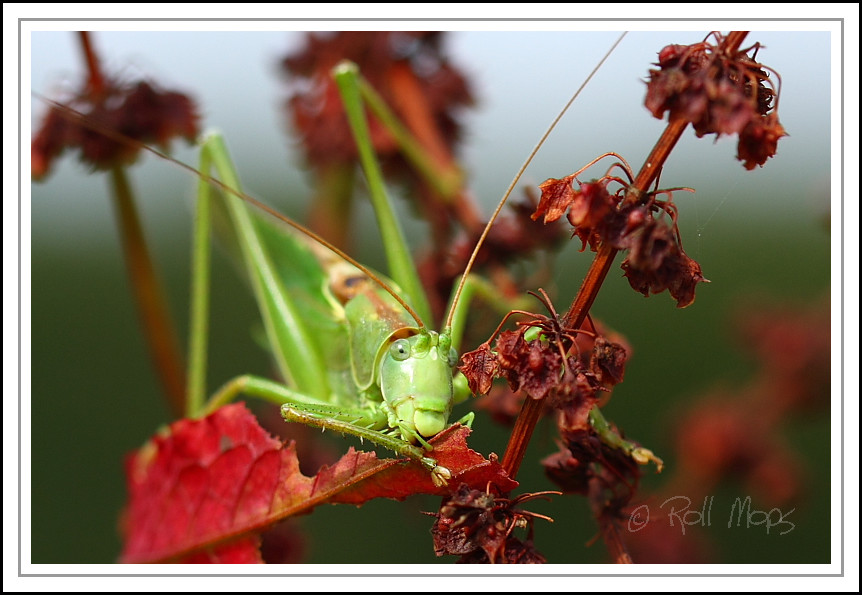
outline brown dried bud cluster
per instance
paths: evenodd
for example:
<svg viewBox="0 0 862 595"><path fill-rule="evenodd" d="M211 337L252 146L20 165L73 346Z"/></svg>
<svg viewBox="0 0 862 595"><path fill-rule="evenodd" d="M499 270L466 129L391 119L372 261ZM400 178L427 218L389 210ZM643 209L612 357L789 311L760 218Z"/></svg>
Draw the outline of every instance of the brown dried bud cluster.
<svg viewBox="0 0 862 595"><path fill-rule="evenodd" d="M534 549L532 539L532 523L534 518L548 518L541 515L518 509L516 504L545 494L527 494L512 500L496 497L489 493L471 488L462 483L457 492L443 500L439 513L433 514L437 519L432 529L435 552L438 556L449 555L461 555L460 563L507 563L528 564L545 563L545 558ZM528 538L523 541L513 534L514 528L529 528Z"/></svg>
<svg viewBox="0 0 862 595"><path fill-rule="evenodd" d="M592 502L596 511L605 514L611 510L615 516L627 505L635 493L641 473L640 465L632 458L619 449L609 447L587 423L586 427L561 429L562 446L560 451L542 460L546 475L566 493L576 493L587 496L599 497L598 501Z"/></svg>
<svg viewBox="0 0 862 595"><path fill-rule="evenodd" d="M473 393L479 395L488 393L494 378L505 378L512 391L523 391L531 398L538 400L547 399L550 406L561 407L574 402L589 402L591 407L598 399L597 393L610 388L622 380L627 351L625 346L610 341L603 337L594 337L578 333L572 329L564 329L556 317L531 314L532 320L520 323L517 330L499 332L493 351L488 340L475 350L463 355L459 369L465 376ZM577 350L570 349L577 341ZM580 336L587 338L579 341Z"/></svg>
<svg viewBox="0 0 862 595"><path fill-rule="evenodd" d="M49 111L31 144L32 162L31 172L34 179L40 179L49 173L54 160L69 148L79 148L81 161L97 169L108 169L116 165L125 165L135 161L143 145L151 143L166 148L172 139L179 136L193 143L198 133L198 117L196 105L189 97L179 92L162 90L147 82L141 81L130 85L109 84L102 94L85 93Z"/></svg>
<svg viewBox="0 0 862 595"><path fill-rule="evenodd" d="M541 185L542 195L533 220L543 216L546 223L555 221L568 211L567 219L574 228L573 234L582 240L582 251L588 245L595 252L599 246L608 244L619 250L628 250L628 255L621 265L632 288L646 296L668 290L680 308L694 303L696 284L706 281L698 263L685 254L676 223L676 209L672 202L657 200L655 192L645 196L644 200L635 202L624 200L628 186L617 178L607 177L589 182L579 182L574 174L560 179L549 179ZM620 184L620 189L613 194L607 189L611 181Z"/></svg>
<svg viewBox="0 0 862 595"><path fill-rule="evenodd" d="M289 76L290 94L288 110L295 128L301 137L308 161L316 167L356 160L357 152L331 70L338 62L347 59L359 65L362 74L409 127L417 115L411 112L422 108L422 116L431 119L425 123L439 132L450 150L455 146L460 128L456 115L457 111L473 102L467 79L445 57L441 49L442 34L438 32L400 32L349 31L324 34L318 33L308 34L305 47L282 60L282 68ZM375 118L369 121L374 150L382 160L399 154L395 140ZM406 98L421 99L421 106Z"/></svg>
<svg viewBox="0 0 862 595"><path fill-rule="evenodd" d="M778 95L769 76L769 69L756 61L749 53L758 49L759 45L731 54L721 51L720 35L714 34L719 43L713 44L707 41L690 45L668 45L659 52L658 69L651 69L645 105L655 117L661 119L667 111L669 120L682 119L691 123L699 137L709 134L739 134L738 158L747 170L763 164L776 153L778 139L786 135L772 104Z"/></svg>

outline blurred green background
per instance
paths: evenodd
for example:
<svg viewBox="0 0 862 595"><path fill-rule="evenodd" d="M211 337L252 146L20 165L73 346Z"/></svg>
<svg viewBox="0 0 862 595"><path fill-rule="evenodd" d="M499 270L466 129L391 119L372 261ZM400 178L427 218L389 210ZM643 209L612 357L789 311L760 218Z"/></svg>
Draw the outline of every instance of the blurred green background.
<svg viewBox="0 0 862 595"><path fill-rule="evenodd" d="M764 44L758 58L782 74L781 120L790 135L765 167L747 173L735 159L735 140L696 139L689 130L662 174L662 186L694 186L698 194L676 193L684 245L712 283L699 286L696 304L680 311L666 294L645 298L630 289L614 267L592 313L627 338L635 353L605 413L632 437L655 450L673 472L672 432L679 417L696 398L715 387L743 386L753 371L749 355L734 342L732 316L754 302L804 306L828 296L830 280L830 35L824 32L752 32L747 40ZM67 159L46 183L32 185L32 301L31 548L33 563L102 563L115 561L121 548L116 525L125 498L123 460L169 419L144 350L115 234L106 181ZM93 37L110 70L131 79L143 75L196 96L208 125L223 129L248 190L301 220L308 194L282 109L284 93L276 68L279 59L302 43L302 35L286 33L101 33ZM478 197L489 211L549 122L616 35L611 33L453 32L446 47L473 82L479 106L465 115L464 163ZM704 33L632 32L589 87L522 180L524 185L566 175L605 150L621 152L636 169L662 128L642 107L645 72L663 45L699 41ZM798 528L785 536L715 526L706 533L716 547L716 563L824 563L830 561L830 426L824 412L787 428L782 438L799 457L805 472L805 492L792 517ZM337 563L453 562L434 558L429 533L431 519L418 512L438 509L438 498L373 502L359 508L326 505L301 520L307 561ZM179 327L186 329L192 180L177 168L150 159L133 171L151 247L158 260ZM232 269L217 256L214 275L210 377L212 387L240 373L268 373L268 361L249 335L256 318L254 303ZM553 563L605 562L602 543L586 546L597 530L584 497L558 497L551 503L537 501L527 508L554 517L555 524L536 522L536 545ZM80 66L72 33L44 32L32 34L32 88L50 98L77 81ZM545 285L563 309L577 288L591 258L571 247L557 257L555 278ZM552 426L539 425L519 477L525 492L553 489L536 462L556 450ZM480 414L470 444L476 450L503 454L508 433ZM378 245L367 208L356 232L359 258L379 267ZM743 488L728 484L715 500L729 503ZM664 478L647 473L643 490L659 489ZM421 223L406 221L412 237L421 236ZM33 105L33 123L45 110L37 98ZM177 155L193 164L194 151L182 148ZM354 441L333 439L334 449L345 449Z"/></svg>

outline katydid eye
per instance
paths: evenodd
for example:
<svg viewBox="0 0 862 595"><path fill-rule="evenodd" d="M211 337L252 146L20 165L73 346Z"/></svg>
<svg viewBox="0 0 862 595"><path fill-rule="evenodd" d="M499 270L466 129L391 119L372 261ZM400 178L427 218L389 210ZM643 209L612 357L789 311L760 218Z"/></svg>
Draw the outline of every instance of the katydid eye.
<svg viewBox="0 0 862 595"><path fill-rule="evenodd" d="M389 349L392 358L397 361L403 361L409 358L411 351L410 342L406 339L398 339L392 343Z"/></svg>

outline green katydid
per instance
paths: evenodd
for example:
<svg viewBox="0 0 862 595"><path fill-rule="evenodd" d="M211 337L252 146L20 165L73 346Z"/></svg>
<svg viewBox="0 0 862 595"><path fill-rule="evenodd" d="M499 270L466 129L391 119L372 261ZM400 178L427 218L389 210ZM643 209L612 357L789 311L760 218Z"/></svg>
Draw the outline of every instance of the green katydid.
<svg viewBox="0 0 862 595"><path fill-rule="evenodd" d="M452 340L461 333L451 325L456 313L453 305L443 332L429 330L416 310L426 313L430 310L419 288L418 276L404 247L404 239L385 196L360 105L355 71L347 64L335 74L344 91L349 116L355 132L396 282L385 281L302 227L282 217L277 217L314 240L313 244L276 230L271 222L252 216L237 196L227 196L227 204L264 321L264 325L283 374L290 382L291 387L253 376L242 376L230 382L211 399L208 409L242 392L281 403L283 418L355 435L422 463L431 473L434 482L443 485L451 473L426 454L431 448L426 440L446 428L453 405L470 396L464 379L452 380L457 359ZM203 145L201 169L208 172L211 159L223 182L233 195L241 193L221 139L213 136ZM209 183L201 185L201 203L207 203ZM471 412L459 421L469 425L474 417ZM293 269L284 275L275 261ZM323 358L323 344L330 356ZM327 359L321 366L315 359ZM328 255L317 244L332 252Z"/></svg>
<svg viewBox="0 0 862 595"><path fill-rule="evenodd" d="M284 345L282 371L293 383L294 389L252 376L237 377L211 399L217 404L239 391L280 402L284 419L356 435L421 463L430 471L435 484L442 485L452 476L449 470L438 465L428 451L432 450L427 440L445 429L453 406L470 396L464 377L452 371L458 360L454 347L462 332L465 287L470 287L468 273L482 240L541 143L536 147L510 185L488 223L456 290L442 331L434 332L422 320L429 312L417 275L406 250L403 236L386 197L364 116L355 65L343 63L334 69L357 144L395 283L387 282L294 222L278 217L342 259L340 267L329 263L321 270L309 273L314 280L303 279L305 293L316 293L314 304L329 303L329 315L325 319L337 321L331 331L342 334L334 344L348 347L350 378L344 382L347 371L328 364L325 375L310 361L297 363L296 355L313 340L300 321L317 319L302 312L303 301L279 286L277 268L266 257L265 223L259 222L257 234L244 204L236 197L227 197L232 218L238 231L247 267L254 272L252 281L271 343ZM208 158L212 158L226 186L238 194L239 188L220 140L214 137L204 146L203 171L208 171ZM272 243L273 256L283 250L281 262L303 262L332 260L304 242L282 241ZM314 370L312 378L301 378L294 370ZM459 421L470 426L474 414L469 413ZM323 377L333 380L327 388Z"/></svg>
<svg viewBox="0 0 862 595"><path fill-rule="evenodd" d="M458 344L464 323L468 273L484 235L479 242L456 291L442 331L431 331L422 320L429 320L428 308L396 221L389 207L368 137L355 77L348 66L337 74L344 82L345 103L354 131L383 237L393 282L385 281L306 229L242 193L222 140L214 135L203 143L195 248L193 319L188 398L190 414L202 415L242 393L279 403L285 419L356 435L422 464L439 486L450 478L450 471L436 464L428 440L447 426L452 407L470 394L462 377L452 375L457 359L453 346ZM208 257L208 211L213 185L225 190L225 204L256 299L273 355L286 384L246 374L230 381L203 406L206 332L206 272ZM272 220L246 207L251 204L306 235L286 234ZM487 232L538 146L515 177L488 223ZM459 421L470 425L472 412ZM215 167L219 181L208 175Z"/></svg>
<svg viewBox="0 0 862 595"><path fill-rule="evenodd" d="M452 371L458 359L452 346L451 318L441 334L429 330L409 302L426 313L429 309L418 289L419 279L404 248L404 240L383 193L362 114L357 116L358 94L346 101L362 154L382 228L390 247L390 265L400 286L413 288L405 291L393 283L385 282L326 242L284 217L279 218L343 259L337 262L312 244L276 230L272 224L251 214L238 196L227 196L227 206L278 365L292 387L245 375L230 382L210 400L210 408L242 392L281 403L284 419L355 434L420 462L431 471L434 482L442 485L449 477L449 471L424 454L430 447L426 440L446 428L453 403L467 398L466 382L453 383ZM230 194L241 194L221 139L215 136L203 143L201 169L208 172L211 161ZM335 76L347 86L355 85L356 75L348 66ZM209 186L206 179L201 187L201 203L208 202ZM473 416L469 414L460 421L470 424Z"/></svg>

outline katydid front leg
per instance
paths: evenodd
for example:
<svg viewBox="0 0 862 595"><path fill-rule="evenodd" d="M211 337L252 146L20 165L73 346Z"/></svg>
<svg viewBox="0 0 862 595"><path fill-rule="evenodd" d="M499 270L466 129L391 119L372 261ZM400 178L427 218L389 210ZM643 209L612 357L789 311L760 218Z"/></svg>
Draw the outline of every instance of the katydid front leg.
<svg viewBox="0 0 862 595"><path fill-rule="evenodd" d="M355 436L383 447L417 462L431 473L433 483L438 487L445 485L452 475L449 469L438 465L436 460L427 456L425 449L405 441L402 437L386 433L390 426L387 414L380 405L351 408L322 403L313 397L300 393L274 381L251 375L244 375L231 380L213 395L203 413L206 414L231 401L241 394L252 396L280 405L282 417L289 422L296 422ZM430 451L431 446L423 441Z"/></svg>
<svg viewBox="0 0 862 595"><path fill-rule="evenodd" d="M401 438L363 427L356 422L342 421L335 418L350 413L319 410L312 412L317 407L309 407L305 405L286 403L281 406L281 414L286 421L298 422L308 425L337 431L343 434L350 434L370 441L391 450L397 454L407 457L419 463L429 471L434 485L438 487L445 486L452 475L448 468L438 465L435 459L425 456L425 449L406 442Z"/></svg>

